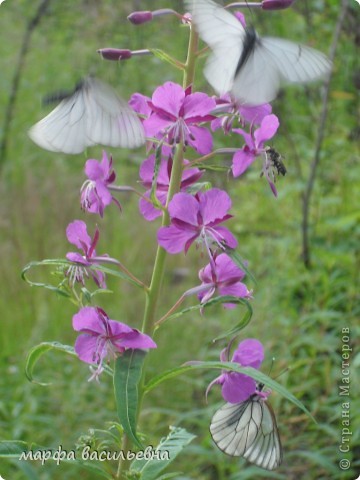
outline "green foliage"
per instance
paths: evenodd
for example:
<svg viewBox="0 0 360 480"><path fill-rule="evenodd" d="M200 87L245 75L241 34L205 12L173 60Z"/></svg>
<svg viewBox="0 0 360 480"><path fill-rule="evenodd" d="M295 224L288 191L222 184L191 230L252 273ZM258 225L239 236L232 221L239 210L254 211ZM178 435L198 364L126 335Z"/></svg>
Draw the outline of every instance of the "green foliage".
<svg viewBox="0 0 360 480"><path fill-rule="evenodd" d="M131 473L135 472L141 475L140 476L141 480L156 480L160 478L173 478L170 476L163 476L159 477L159 474L172 463L181 451L196 437L182 428L170 427L170 433L164 438L160 442L155 451L158 458L154 457L153 459L137 459L132 462L130 471Z"/></svg>
<svg viewBox="0 0 360 480"><path fill-rule="evenodd" d="M140 350L130 350L124 352L122 356L117 358L115 363L114 382L114 389L118 416L121 424L129 438L139 449L143 447L136 434L136 423L138 412L139 403L138 392L138 386L141 376L143 364L146 353Z"/></svg>
<svg viewBox="0 0 360 480"><path fill-rule="evenodd" d="M221 396L214 389L207 407L203 392L217 371L198 369L168 381L150 392L143 403L147 416L141 419L141 429L152 433L158 441L168 434L167 424L181 425L198 437L187 449L187 455L176 459L171 469L184 473L176 478L203 480L288 479L351 480L359 474L359 389L355 371L360 359L355 356L356 340L359 336L359 276L359 150L356 143L359 119L358 90L355 72L357 57L355 32L358 21L358 4L351 2L335 60L327 127L311 212L311 243L314 261L311 270L305 270L300 257L301 198L313 154L322 95L319 87L287 89L274 104L274 112L280 116L281 127L274 146L283 154L288 174L277 182L279 197L275 201L255 164L245 179L229 180L217 172L206 172L215 187L230 186L233 200L233 227L239 238L239 251L255 278L252 322L247 326L246 335L260 338L266 346L267 354L264 371L271 368L271 356L276 357L271 376L276 376L290 365L291 369L277 380L310 410L318 423L314 424L292 403L275 393L271 397L285 450L284 465L275 473L264 472L240 459L226 457L212 445L207 426ZM88 371L70 354L59 362L58 355L48 354L37 364L37 379L53 381L47 388L25 381L24 368L29 349L45 340L59 339L63 344L74 344L75 334L70 327L74 308L71 303L40 289L29 288L19 277L24 266L32 260L51 257L64 258L67 248L64 230L70 221L81 216L78 206L78 189L84 178L80 170L86 158L100 158L101 148L90 148L86 156L66 157L41 151L27 139L26 130L45 113L40 98L54 90L70 88L91 70L120 89L126 99L134 90L149 95L159 82L180 80L180 73L154 57L136 58L122 64L100 61L95 50L108 45L133 48L165 48L170 55L182 59L186 40L175 19L163 18L138 28L127 24L123 18L133 10L134 2L69 0L54 2L33 36L24 68L10 134L8 155L2 169L0 238L2 283L0 301L2 316L0 398L0 439L57 447L60 443L70 449L90 426L95 429L114 420L116 408L110 395L110 377L104 377L100 385L87 384ZM202 317L198 311L166 323L155 338L163 349L149 353L149 378L190 360L216 361L225 341L212 342L239 322L240 306L230 312L215 304ZM124 195L122 218L114 208L101 223L104 241L101 251L119 255L145 283L149 280L155 248L154 235L158 224L144 224L137 212L136 200ZM293 10L256 14L253 22L262 34L277 35L308 43L326 53L329 49L340 4L338 0L295 3ZM6 0L0 7L2 22L0 49L1 66L0 103L4 108L11 92L14 69L26 23L37 7L31 2ZM72 480L77 477L92 480L98 476L94 471L84 471L72 463L64 464L23 462L2 458L0 474L6 479ZM353 465L347 472L339 469L343 397L340 397L342 327L349 327L352 348L350 401L351 407L352 450L346 455ZM197 284L196 270L203 266L196 251L169 259L164 285L163 313L167 312L179 294ZM139 328L139 312L142 308L141 290L111 278L108 285L117 295L111 297L111 310ZM136 185L137 171L144 152L113 151L119 183ZM211 92L199 73L196 86ZM146 9L164 7L159 2L146 1ZM171 7L181 9L181 2L171 1ZM0 108L0 129L4 123ZM107 305L106 295L100 301Z"/></svg>

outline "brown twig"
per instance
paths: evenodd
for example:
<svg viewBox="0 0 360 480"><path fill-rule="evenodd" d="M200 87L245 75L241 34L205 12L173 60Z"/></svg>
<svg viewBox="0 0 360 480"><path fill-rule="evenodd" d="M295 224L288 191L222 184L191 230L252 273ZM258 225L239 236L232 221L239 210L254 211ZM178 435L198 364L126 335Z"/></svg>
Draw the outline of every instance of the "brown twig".
<svg viewBox="0 0 360 480"><path fill-rule="evenodd" d="M320 118L314 157L310 167L310 171L303 197L302 222L302 256L305 267L310 269L311 263L311 259L309 235L309 216L311 204L311 198L316 177L317 169L319 165L321 150L325 133L326 122L327 116L330 91L330 84L333 73L331 71L326 79L324 83L325 93L324 91L323 105ZM329 56L331 61L334 61L336 51L342 27L348 6L348 0L342 0L341 6L338 17Z"/></svg>
<svg viewBox="0 0 360 480"><path fill-rule="evenodd" d="M13 78L11 91L6 109L3 131L0 148L0 170L4 164L6 159L9 134L13 116L17 96L22 72L24 65L26 56L29 49L31 36L33 32L46 12L46 10L51 0L42 0L37 9L33 17L28 22L23 38L16 67Z"/></svg>

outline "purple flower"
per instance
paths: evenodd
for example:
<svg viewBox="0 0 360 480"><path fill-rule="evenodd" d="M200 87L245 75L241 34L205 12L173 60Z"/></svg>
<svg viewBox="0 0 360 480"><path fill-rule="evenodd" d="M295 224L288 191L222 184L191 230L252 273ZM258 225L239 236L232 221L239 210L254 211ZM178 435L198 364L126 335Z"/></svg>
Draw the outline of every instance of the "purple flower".
<svg viewBox="0 0 360 480"><path fill-rule="evenodd" d="M98 365L92 376L89 380L97 379L103 370L103 362L106 357L114 359L128 349L141 349L156 348L157 346L153 340L148 336L134 329L123 323L109 319L106 313L100 307L83 307L78 313L73 316L73 327L75 331L81 332L75 343L75 350L79 358L84 362Z"/></svg>
<svg viewBox="0 0 360 480"><path fill-rule="evenodd" d="M121 210L121 207L119 203L111 194L108 188L109 185L115 181L116 177L114 170L112 170L112 156L109 160L105 151L104 150L101 163L94 159L87 160L85 167L85 172L88 178L83 185L81 189L81 204L83 209L91 213L99 214L102 218L105 207L108 206L113 200Z"/></svg>
<svg viewBox="0 0 360 480"><path fill-rule="evenodd" d="M226 112L228 115L218 117L211 122L211 129L214 131L222 127L226 134L231 131L235 119L238 119L243 126L245 122L253 125L259 125L262 121L264 117L271 114L272 108L270 104L266 104L255 106L250 106L242 105L240 101L233 99L229 94L225 94L220 97L215 99L217 106L215 112Z"/></svg>
<svg viewBox="0 0 360 480"><path fill-rule="evenodd" d="M255 393L258 393L256 387L256 381L247 375L232 371L224 370L220 376L219 376L210 383L206 391L206 396L213 385L218 384L222 386L222 395L225 401L232 403L238 403L246 400ZM244 367L249 366L258 370L264 358L264 350L262 344L256 339L246 339L239 343L238 347L234 353L231 361L239 364ZM228 360L229 346L221 352L220 357L221 362L227 362Z"/></svg>
<svg viewBox="0 0 360 480"><path fill-rule="evenodd" d="M131 97L128 103L129 103L130 107L137 113L147 118L151 115L152 111L150 105L151 99L148 97L139 93L134 93Z"/></svg>
<svg viewBox="0 0 360 480"><path fill-rule="evenodd" d="M89 277L89 273L100 288L106 288L105 280L105 276L101 271L89 269L86 268L99 262L103 258L109 259L108 258L107 254L97 258L95 248L99 238L99 232L97 228L93 240L88 234L86 224L82 221L76 220L69 224L66 230L67 239L72 244L83 251L83 255L77 252L71 252L67 253L66 258L77 265L73 266L69 268L67 274L70 278L70 283L73 285L76 281L84 285L85 283L85 277Z"/></svg>
<svg viewBox="0 0 360 480"><path fill-rule="evenodd" d="M225 245L231 248L236 248L237 241L230 231L226 228L218 225L232 217L227 213L231 206L231 199L225 191L214 188L204 192L200 192L194 196L187 193L177 193L170 202L168 209L171 220L171 225L166 227L161 227L158 232L158 243L166 250L170 253L175 254L183 250L186 252L194 241L199 238L206 245L208 252L212 243L214 243L221 248Z"/></svg>
<svg viewBox="0 0 360 480"><path fill-rule="evenodd" d="M209 121L214 118L210 113L216 106L215 101L207 95L200 92L192 93L189 88L185 90L179 85L172 82L167 82L154 91L150 105L153 112L151 116L144 121L144 126L147 136L152 137L157 137L160 133L161 137L166 137L168 142L172 145L181 142L194 148L201 154L206 154L211 152L212 148L212 137L209 131L198 124Z"/></svg>
<svg viewBox="0 0 360 480"><path fill-rule="evenodd" d="M159 171L157 179L156 192L156 199L165 207L169 187L172 168L173 163L171 158L167 159L163 158L160 163ZM155 155L150 155L142 164L140 170L140 177L144 186L149 189L145 192L144 196L148 198L150 197L151 188L155 165ZM139 202L139 210L146 220L151 221L160 216L161 216L161 210L148 201L142 198ZM188 187L198 181L202 174L200 170L196 168L184 169L180 189L181 191L185 191ZM186 159L184 162L184 167L189 163Z"/></svg>
<svg viewBox="0 0 360 480"><path fill-rule="evenodd" d="M259 128L254 131L250 134L241 129L234 129L233 131L243 136L245 140L246 144L242 149L235 153L233 159L232 170L234 177L237 177L244 173L253 162L257 156L262 155L265 151L264 145L266 141L272 138L276 133L279 126L279 119L273 114L264 117Z"/></svg>
<svg viewBox="0 0 360 480"><path fill-rule="evenodd" d="M201 303L205 303L215 294L216 290L220 296L232 296L240 298L249 298L251 294L246 285L240 281L245 277L245 272L238 267L227 254L222 253L206 266L199 271L199 277L202 282L202 287L208 286L207 290L203 290L198 295L198 297L201 301ZM236 307L236 304L231 303L227 303L223 305L227 308L232 308Z"/></svg>

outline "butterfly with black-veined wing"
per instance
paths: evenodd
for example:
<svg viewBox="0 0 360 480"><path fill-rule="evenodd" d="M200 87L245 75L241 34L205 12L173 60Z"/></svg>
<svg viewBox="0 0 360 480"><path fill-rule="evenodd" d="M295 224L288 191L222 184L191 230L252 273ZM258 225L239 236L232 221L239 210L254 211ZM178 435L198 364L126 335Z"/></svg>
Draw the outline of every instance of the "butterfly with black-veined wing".
<svg viewBox="0 0 360 480"><path fill-rule="evenodd" d="M90 146L98 144L113 147L136 148L145 143L145 135L143 126L137 115L126 102L119 97L113 88L93 77L87 77L77 85L74 92L64 98L64 95L60 95L61 103L44 118L34 125L29 131L30 138L39 146L50 151L71 154L80 153Z"/></svg>
<svg viewBox="0 0 360 480"><path fill-rule="evenodd" d="M282 84L306 83L322 78L328 74L331 69L331 62L324 54L314 49L284 39L268 37L259 37L253 27L245 28L237 18L222 7L211 0L185 0L186 7L190 12L197 31L204 42L208 44L212 51L204 70L205 77L219 95L230 93L245 104L256 105L267 103L276 98L279 89Z"/></svg>
<svg viewBox="0 0 360 480"><path fill-rule="evenodd" d="M258 388L258 393L251 395L248 399L243 402L237 403L227 403L216 411L211 421L210 430L213 439L218 448L228 455L235 456L242 456L250 462L262 468L269 470L273 470L279 466L282 462L283 452L280 439L275 416L271 406L267 402L264 394L260 394L264 386L261 384Z"/></svg>

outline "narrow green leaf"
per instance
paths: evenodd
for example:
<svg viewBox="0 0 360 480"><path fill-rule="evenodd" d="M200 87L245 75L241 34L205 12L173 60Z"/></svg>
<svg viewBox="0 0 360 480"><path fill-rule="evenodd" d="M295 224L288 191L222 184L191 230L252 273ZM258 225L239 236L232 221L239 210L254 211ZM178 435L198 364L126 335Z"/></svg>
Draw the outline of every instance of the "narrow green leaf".
<svg viewBox="0 0 360 480"><path fill-rule="evenodd" d="M217 304L231 303L245 305L250 312L252 316L252 308L250 304L246 299L228 295L226 296L218 296L211 299L207 302L203 304L198 303L198 304L188 307L177 312L167 317L166 321L177 318L188 312L194 311L202 309L206 309Z"/></svg>
<svg viewBox="0 0 360 480"><path fill-rule="evenodd" d="M225 248L225 252L234 262L239 268L241 268L252 281L256 286L257 282L255 278L248 268L247 267L246 263L235 249Z"/></svg>
<svg viewBox="0 0 360 480"><path fill-rule="evenodd" d="M159 478L159 475L178 455L196 436L186 431L185 429L181 428L170 427L170 432L168 436L160 441L159 445L155 448L154 455L147 459L137 459L133 461L130 468L130 472L134 472L141 473L141 480L154 480ZM166 475L160 478L172 478Z"/></svg>
<svg viewBox="0 0 360 480"><path fill-rule="evenodd" d="M155 387L166 380L173 378L190 371L194 369L217 369L234 371L236 372L245 374L253 378L258 382L263 384L270 389L275 391L280 394L299 408L316 423L316 421L300 400L299 400L284 387L280 384L263 373L251 367L241 367L239 364L231 362L199 362L195 361L167 371L151 379L146 386L144 391L147 393Z"/></svg>
<svg viewBox="0 0 360 480"><path fill-rule="evenodd" d="M234 326L234 327L223 334L222 334L214 339L213 342L229 337L232 337L236 335L243 329L248 325L252 317L253 311L251 306L249 302L246 302L248 309L243 316L239 323Z"/></svg>
<svg viewBox="0 0 360 480"><path fill-rule="evenodd" d="M160 207L161 205L156 195L157 183L160 167L162 156L162 150L163 142L160 142L158 146L156 148L155 154L155 158L154 173L153 173L151 189L150 196L151 201L157 206Z"/></svg>
<svg viewBox="0 0 360 480"><path fill-rule="evenodd" d="M197 166L199 169L204 170L216 172L225 172L225 173L229 171L229 168L224 166L218 165L213 165L202 163L197 164Z"/></svg>
<svg viewBox="0 0 360 480"><path fill-rule="evenodd" d="M194 184L193 184L186 188L186 192L190 194L194 195L200 191L206 191L212 188L212 186L211 182L198 182Z"/></svg>
<svg viewBox="0 0 360 480"><path fill-rule="evenodd" d="M32 382L44 386L50 385L52 383L45 383L39 382L34 380L33 376L33 372L34 368L40 357L41 357L50 350L55 350L64 352L71 355L76 356L76 354L73 347L67 345L63 345L57 342L44 342L32 348L28 354L25 369L25 373L27 378Z"/></svg>
<svg viewBox="0 0 360 480"><path fill-rule="evenodd" d="M162 50L151 48L153 49L149 49L152 54L161 60L166 62L181 70L184 70L184 65L180 63L180 62L169 55Z"/></svg>
<svg viewBox="0 0 360 480"><path fill-rule="evenodd" d="M40 385L45 386L51 385L51 383L45 383L34 380L33 373L34 368L39 359L47 352L53 350L62 352L77 357L73 347L68 345L64 345L58 342L43 342L38 345L32 348L29 353L27 357L25 368L25 374L28 379L32 382ZM107 365L103 365L104 370L107 374L112 375L113 373L111 368Z"/></svg>
<svg viewBox="0 0 360 480"><path fill-rule="evenodd" d="M146 353L145 351L128 349L121 357L118 357L115 363L114 384L114 389L117 407L117 411L120 422L125 432L131 441L140 448L143 448L136 434L136 427L138 403L138 386L141 376L143 364Z"/></svg>
<svg viewBox="0 0 360 480"><path fill-rule="evenodd" d="M22 441L0 441L0 457L3 458L13 458L18 459L21 453L28 450L28 445L26 442Z"/></svg>
<svg viewBox="0 0 360 480"><path fill-rule="evenodd" d="M65 259L46 259L41 261L35 261L31 262L24 267L21 274L22 278L31 286L42 287L54 291L60 295L70 297L71 293L63 286L61 284L56 286L40 282L35 282L29 279L28 276L29 271L33 268L47 266L57 267L56 273L60 273L64 275L65 270L76 264ZM86 267L87 270L100 271L108 275L116 277L126 281L136 286L143 288L143 286L139 284L126 274L118 269L115 270L105 265L94 264Z"/></svg>
<svg viewBox="0 0 360 480"><path fill-rule="evenodd" d="M62 269L68 268L72 263L68 261L63 259L48 259L40 261L35 261L31 262L24 267L21 273L21 278L31 286L39 287L47 289L52 291L59 295L69 298L71 297L70 291L66 287L66 286L61 284L61 281L57 286L46 283L33 281L28 278L28 274L31 269L36 267L47 266L57 267L57 273Z"/></svg>

